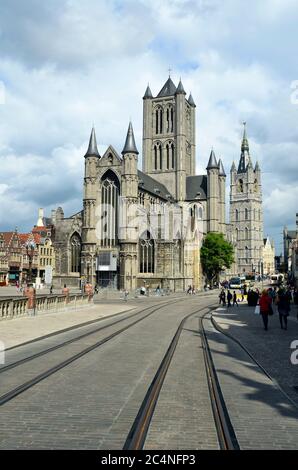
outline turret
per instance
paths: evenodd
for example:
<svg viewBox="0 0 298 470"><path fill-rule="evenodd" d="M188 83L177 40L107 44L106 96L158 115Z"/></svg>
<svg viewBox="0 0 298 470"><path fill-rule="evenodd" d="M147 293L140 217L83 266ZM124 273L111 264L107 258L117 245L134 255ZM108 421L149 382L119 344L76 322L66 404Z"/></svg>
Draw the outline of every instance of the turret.
<svg viewBox="0 0 298 470"><path fill-rule="evenodd" d="M212 149L207 167L208 183L207 188L207 200L209 219L209 224L208 231L213 232L218 232L219 228L218 224L218 220L217 213L218 215L219 192L219 169L213 149Z"/></svg>
<svg viewBox="0 0 298 470"><path fill-rule="evenodd" d="M218 163L219 173L219 219L220 223L219 230L221 233L225 233L226 226L225 221L225 200L226 180L226 176L222 161L220 158Z"/></svg>
<svg viewBox="0 0 298 470"><path fill-rule="evenodd" d="M122 181L122 195L128 197L134 198L138 198L138 155L139 153L136 146L132 124L130 121L128 129L125 143L122 152L124 164L123 170Z"/></svg>

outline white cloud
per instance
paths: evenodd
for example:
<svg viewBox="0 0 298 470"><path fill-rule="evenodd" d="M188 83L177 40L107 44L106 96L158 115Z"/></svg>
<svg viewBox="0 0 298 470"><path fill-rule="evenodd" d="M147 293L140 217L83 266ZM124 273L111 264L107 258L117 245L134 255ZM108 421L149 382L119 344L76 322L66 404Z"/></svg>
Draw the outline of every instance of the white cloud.
<svg viewBox="0 0 298 470"><path fill-rule="evenodd" d="M248 122L248 133L253 160L258 159L263 170L263 188L266 211L266 230L276 233L285 218L287 222L295 216L297 195L298 107L290 103L291 82L298 78L298 68L295 60L298 11L294 0L235 1L203 0L100 0L54 0L50 2L11 0L3 0L0 5L0 80L5 86L5 104L0 106L0 189L1 193L0 228L6 229L15 224L30 226L35 222L37 208L42 205L49 211L52 206L62 204L66 214L80 209L84 155L93 121L101 150L111 143L120 153L125 137L128 121L132 117L138 147L141 151L142 123L142 97L149 80L153 93L157 93L167 78L167 68L171 66L173 79L177 83L181 75L186 92L191 91L197 105L197 140L198 170L204 171L212 145L223 159L227 175L233 159L238 160L243 119ZM279 196L290 203L278 218L270 208L270 200L281 210L283 206L275 204Z"/></svg>

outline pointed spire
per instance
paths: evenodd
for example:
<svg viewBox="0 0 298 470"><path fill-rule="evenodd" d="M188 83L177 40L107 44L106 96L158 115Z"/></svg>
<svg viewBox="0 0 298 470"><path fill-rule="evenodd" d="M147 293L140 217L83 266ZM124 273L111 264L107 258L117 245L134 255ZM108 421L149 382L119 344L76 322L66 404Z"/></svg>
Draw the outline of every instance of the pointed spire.
<svg viewBox="0 0 298 470"><path fill-rule="evenodd" d="M149 99L153 98L153 96L151 90L149 86L149 83L146 89L145 93L143 97L143 99L148 99L149 97Z"/></svg>
<svg viewBox="0 0 298 470"><path fill-rule="evenodd" d="M236 171L236 166L234 160L231 167L231 170L229 171L233 172Z"/></svg>
<svg viewBox="0 0 298 470"><path fill-rule="evenodd" d="M186 95L186 93L183 86L181 79L181 77L175 94L182 94Z"/></svg>
<svg viewBox="0 0 298 470"><path fill-rule="evenodd" d="M188 100L188 102L191 106L196 107L196 106L191 93L190 94Z"/></svg>
<svg viewBox="0 0 298 470"><path fill-rule="evenodd" d="M124 147L122 151L122 155L126 154L127 153L133 153L137 154L139 153L136 147L134 136L133 129L131 121L130 121L127 134L125 143Z"/></svg>
<svg viewBox="0 0 298 470"><path fill-rule="evenodd" d="M225 172L222 161L220 158L218 164L219 172L219 176L227 177L226 176Z"/></svg>
<svg viewBox="0 0 298 470"><path fill-rule="evenodd" d="M243 122L244 129L243 132L243 137L241 147L241 152L245 152L245 151L249 152L249 146L247 137L246 132L246 122Z"/></svg>
<svg viewBox="0 0 298 470"><path fill-rule="evenodd" d="M248 156L248 160L247 169L253 169L252 161L251 160L250 156Z"/></svg>
<svg viewBox="0 0 298 470"><path fill-rule="evenodd" d="M214 168L218 169L218 164L216 160L215 154L213 149L212 149L209 160L208 164L206 169L208 170Z"/></svg>
<svg viewBox="0 0 298 470"><path fill-rule="evenodd" d="M95 130L93 126L92 129L90 137L88 149L85 155L85 158L91 156L95 156L100 157L97 147L97 143L96 139Z"/></svg>
<svg viewBox="0 0 298 470"><path fill-rule="evenodd" d="M164 85L157 96L160 97L171 96L175 95L176 89L176 87L171 78L169 77Z"/></svg>
<svg viewBox="0 0 298 470"><path fill-rule="evenodd" d="M255 169L254 170L255 172L260 171L260 167L258 161L256 161Z"/></svg>

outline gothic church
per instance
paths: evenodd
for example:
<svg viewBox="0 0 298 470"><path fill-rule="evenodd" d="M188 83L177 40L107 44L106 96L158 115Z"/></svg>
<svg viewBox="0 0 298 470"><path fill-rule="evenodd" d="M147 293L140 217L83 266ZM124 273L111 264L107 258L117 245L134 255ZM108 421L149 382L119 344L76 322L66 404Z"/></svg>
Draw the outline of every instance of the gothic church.
<svg viewBox="0 0 298 470"><path fill-rule="evenodd" d="M91 282L100 286L133 291L139 287L168 288L174 291L186 289L189 284L199 289L203 283L200 262L200 249L203 236L209 231L226 233L225 214L225 194L226 174L221 160L217 161L213 149L208 162L206 175L196 175L196 146L195 123L196 106L191 93L187 99L181 80L176 88L170 76L157 95L153 96L148 84L143 100L143 131L142 172L139 168L139 154L135 141L132 124L130 123L121 156L111 144L103 155L99 155L94 127L91 133L88 149L84 157L85 169L83 188L83 209L70 217L65 217L62 208L52 211L52 223L54 227L54 244L56 251L56 266L54 284L79 286L81 282ZM253 179L250 168L246 171L248 156L244 154L245 161L238 172L233 173L233 214L238 210L239 221L245 211L242 201L245 191L253 192L257 203L257 176ZM248 241L249 253L244 250L243 267L253 261L255 255ZM241 171L249 175L246 183Z"/></svg>

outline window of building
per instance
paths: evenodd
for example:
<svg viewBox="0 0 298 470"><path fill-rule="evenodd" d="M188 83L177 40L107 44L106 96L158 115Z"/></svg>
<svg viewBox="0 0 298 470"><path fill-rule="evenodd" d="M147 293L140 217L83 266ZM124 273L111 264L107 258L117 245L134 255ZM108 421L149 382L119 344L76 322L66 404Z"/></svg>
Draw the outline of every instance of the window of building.
<svg viewBox="0 0 298 470"><path fill-rule="evenodd" d="M70 240L71 254L71 272L81 273L81 240L80 236L76 233L74 234L73 234Z"/></svg>
<svg viewBox="0 0 298 470"><path fill-rule="evenodd" d="M154 260L155 252L154 241L151 237L150 233L147 231L144 237L140 239L139 244L139 265L140 273L154 273L154 266L155 258Z"/></svg>
<svg viewBox="0 0 298 470"><path fill-rule="evenodd" d="M236 208L235 215L235 220L238 221L239 221L239 212Z"/></svg>
<svg viewBox="0 0 298 470"><path fill-rule="evenodd" d="M245 208L245 220L248 220L248 210L249 209Z"/></svg>
<svg viewBox="0 0 298 470"><path fill-rule="evenodd" d="M112 170L108 170L105 174L102 179L101 202L101 246L108 247L114 246L117 244L118 236L118 217L119 199L119 195L120 187L118 179Z"/></svg>

